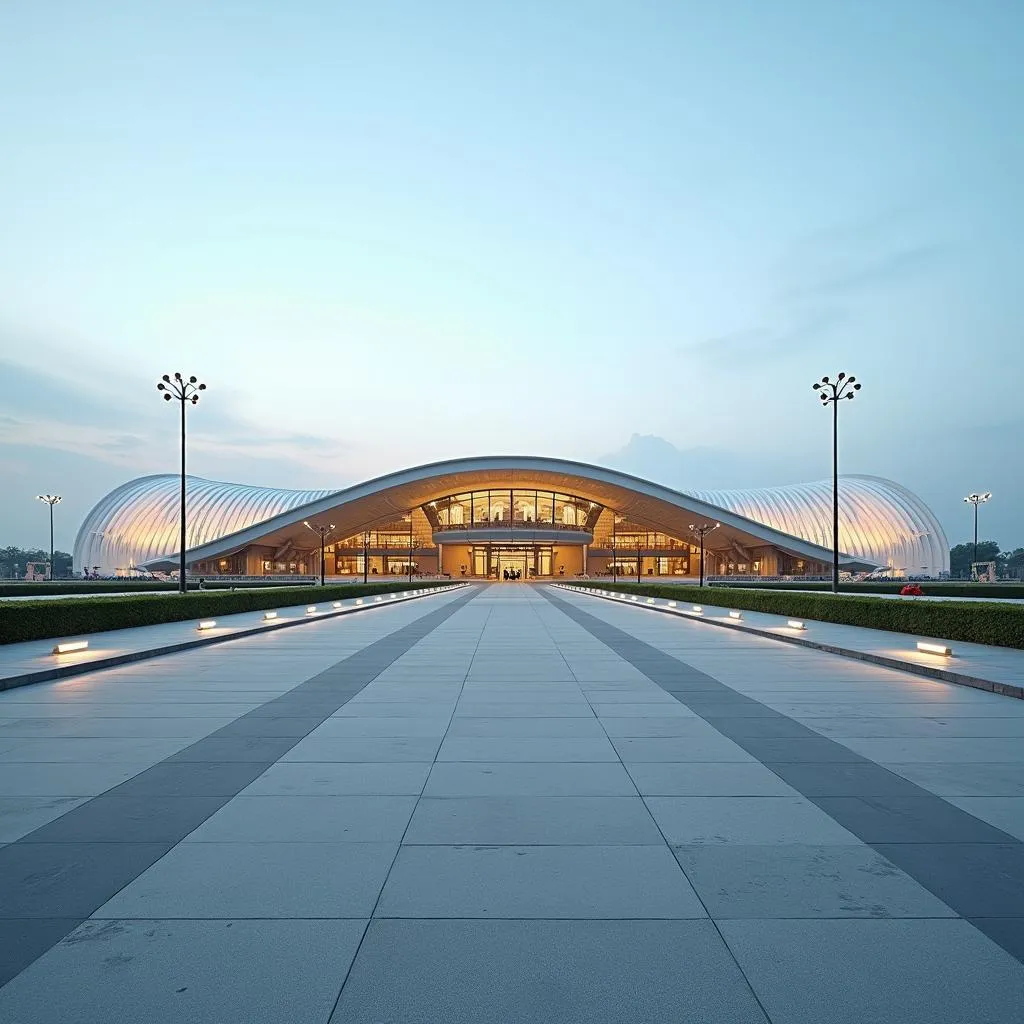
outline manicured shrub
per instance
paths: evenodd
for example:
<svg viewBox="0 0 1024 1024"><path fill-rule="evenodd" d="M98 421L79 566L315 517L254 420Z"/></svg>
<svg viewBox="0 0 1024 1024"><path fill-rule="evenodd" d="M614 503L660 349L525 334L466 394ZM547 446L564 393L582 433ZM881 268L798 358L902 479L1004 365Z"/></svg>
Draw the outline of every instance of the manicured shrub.
<svg viewBox="0 0 1024 1024"><path fill-rule="evenodd" d="M0 602L0 643L73 636L132 627L316 603L364 596L423 589L433 586L450 586L450 583L405 582L393 584L350 584L241 591L193 591L184 595L159 593L114 597L88 597L46 601Z"/></svg>
<svg viewBox="0 0 1024 1024"><path fill-rule="evenodd" d="M865 596L837 596L830 593L808 592L783 592L761 589L713 588L666 584L606 583L595 581L583 581L573 585L669 599L687 603L697 603L911 634L921 636L1024 649L1024 606L994 602L927 601L911 598L893 599Z"/></svg>
<svg viewBox="0 0 1024 1024"><path fill-rule="evenodd" d="M1011 600L1024 598L1024 584L926 581L918 581L926 596L967 597L981 597ZM794 580L757 582L752 580L707 583L711 589L725 588L818 591L831 592L831 583L816 581L803 582ZM907 581L881 582L840 583L840 592L852 594L898 594Z"/></svg>

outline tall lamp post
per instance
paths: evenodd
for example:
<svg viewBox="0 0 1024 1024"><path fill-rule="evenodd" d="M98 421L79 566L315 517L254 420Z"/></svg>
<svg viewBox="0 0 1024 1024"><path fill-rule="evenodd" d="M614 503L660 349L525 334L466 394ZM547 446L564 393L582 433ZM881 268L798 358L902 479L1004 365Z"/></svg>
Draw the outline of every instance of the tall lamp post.
<svg viewBox="0 0 1024 1024"><path fill-rule="evenodd" d="M409 550L408 573L408 582L412 583L413 575L414 536L413 523L413 515L410 511L409 520Z"/></svg>
<svg viewBox="0 0 1024 1024"><path fill-rule="evenodd" d="M304 521L303 525L319 536L320 540L320 585L322 588L325 584L325 538L335 530L335 524L322 525L318 524L312 524L308 521Z"/></svg>
<svg viewBox="0 0 1024 1024"><path fill-rule="evenodd" d="M179 593L185 594L187 590L186 568L186 406L189 402L194 406L199 402L199 392L206 390L206 384L198 382L196 376L190 376L186 381L180 373L174 372L173 378L165 373L157 385L157 390L163 392L164 401L179 400L180 406L181 474L180 497L180 539L179 562Z"/></svg>
<svg viewBox="0 0 1024 1024"><path fill-rule="evenodd" d="M63 499L60 495L38 495L37 499L49 505L50 535L50 557L48 578L52 582L54 578L54 539L53 516L53 507Z"/></svg>
<svg viewBox="0 0 1024 1024"><path fill-rule="evenodd" d="M839 593L839 539L838 484L838 405L841 400L854 398L854 393L861 389L861 384L856 382L856 378L840 372L834 382L827 376L813 385L813 390L818 391L823 406L832 405L833 409L833 546L832 593Z"/></svg>
<svg viewBox="0 0 1024 1024"><path fill-rule="evenodd" d="M705 550L704 540L706 535L714 530L719 528L721 524L717 522L713 524L704 523L700 524L689 524L689 530L699 539L700 551L699 586L703 587L704 583L705 569L705 560L704 556Z"/></svg>
<svg viewBox="0 0 1024 1024"><path fill-rule="evenodd" d="M972 504L974 509L974 533L973 556L973 562L977 564L978 532L978 511L979 505L990 500L992 496L991 492L977 493L979 492L973 492L962 499L967 503ZM972 565L972 576L973 574L973 564Z"/></svg>

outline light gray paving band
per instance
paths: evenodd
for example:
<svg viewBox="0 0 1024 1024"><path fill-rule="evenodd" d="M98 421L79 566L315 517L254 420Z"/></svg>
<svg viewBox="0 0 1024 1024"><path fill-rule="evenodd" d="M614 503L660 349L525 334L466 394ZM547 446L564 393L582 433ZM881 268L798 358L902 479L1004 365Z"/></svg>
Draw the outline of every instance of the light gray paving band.
<svg viewBox="0 0 1024 1024"><path fill-rule="evenodd" d="M540 592L563 613L751 755L840 824L919 882L1017 959L1024 963L1024 843L835 741L553 594L551 587L541 587Z"/></svg>
<svg viewBox="0 0 1024 1024"><path fill-rule="evenodd" d="M196 648L220 644L260 634L304 625L345 615L360 614L429 596L436 592L431 589L422 589L407 596L398 596L393 590L388 601L360 606L351 605L338 609L325 610L312 617L289 618L236 629L228 633L199 636L150 648L108 655L75 664L63 665L0 677L0 691L7 690L42 682L84 674L103 669L164 656ZM467 584L445 585L442 589L456 589ZM103 636L103 632L89 636ZM178 620L183 623L189 620Z"/></svg>
<svg viewBox="0 0 1024 1024"><path fill-rule="evenodd" d="M807 648L938 680L1018 699L1024 699L1024 687L925 664L820 641L805 637L788 635L745 623L706 617L686 616L686 620L715 628L728 629L795 646ZM664 606L637 604L645 611L666 614L680 619L679 611ZM616 604L622 604L615 598L606 596L590 588L584 588L587 595Z"/></svg>
<svg viewBox="0 0 1024 1024"><path fill-rule="evenodd" d="M0 850L0 986L8 981L64 937L272 765L399 658L480 593L474 587L447 604L398 629L112 789L80 805Z"/></svg>

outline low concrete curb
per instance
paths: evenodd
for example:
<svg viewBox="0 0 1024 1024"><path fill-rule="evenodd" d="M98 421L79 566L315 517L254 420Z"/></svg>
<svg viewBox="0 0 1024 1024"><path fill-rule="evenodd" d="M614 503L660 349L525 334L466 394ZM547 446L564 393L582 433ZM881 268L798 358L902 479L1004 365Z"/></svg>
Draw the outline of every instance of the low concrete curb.
<svg viewBox="0 0 1024 1024"><path fill-rule="evenodd" d="M219 635L202 636L157 647L107 656L89 661L0 678L0 692L36 683L82 674L96 670L149 659L201 647L209 646L276 630L303 625L345 615L369 611L379 607L388 607L444 592L452 592L470 585L466 582L433 588L424 588L403 596L379 595L380 599L367 604L350 606L292 619L285 619L243 628ZM103 636L100 632L89 636ZM178 620L185 623L192 620Z"/></svg>
<svg viewBox="0 0 1024 1024"><path fill-rule="evenodd" d="M958 685L966 686L1018 699L1024 699L1024 687L1003 683L945 669L903 661L897 658L824 643L800 637L784 635L746 624L707 618L657 604L648 604L638 594L636 601L602 594L592 589L561 584L551 584L557 588L645 610L659 612L690 621L747 633L777 641L833 654L931 678ZM727 607L715 603L714 607Z"/></svg>

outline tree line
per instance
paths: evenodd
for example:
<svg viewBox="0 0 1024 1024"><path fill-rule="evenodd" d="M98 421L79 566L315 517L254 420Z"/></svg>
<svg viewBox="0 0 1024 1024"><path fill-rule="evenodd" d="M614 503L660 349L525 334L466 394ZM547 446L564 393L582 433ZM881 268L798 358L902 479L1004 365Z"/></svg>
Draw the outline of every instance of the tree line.
<svg viewBox="0 0 1024 1024"><path fill-rule="evenodd" d="M1024 548L1002 551L998 542L987 540L978 542L976 559L974 542L961 543L950 549L950 577L966 579L970 577L972 562L995 562L997 576L1024 579Z"/></svg>
<svg viewBox="0 0 1024 1024"><path fill-rule="evenodd" d="M13 579L25 579L28 565L34 563L37 567L36 576L44 576L50 557L49 551L41 549L24 549L14 546L0 547L0 578ZM73 555L63 551L54 551L54 578L68 577L72 575L73 567Z"/></svg>

